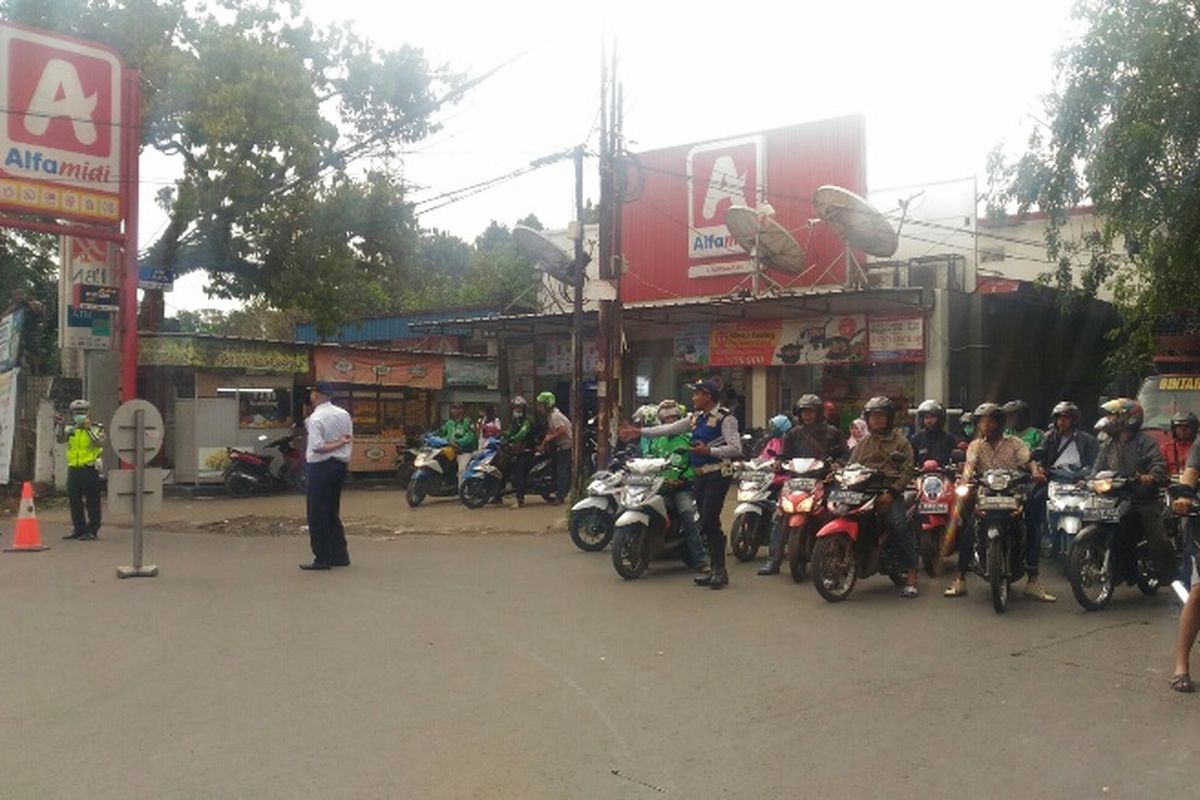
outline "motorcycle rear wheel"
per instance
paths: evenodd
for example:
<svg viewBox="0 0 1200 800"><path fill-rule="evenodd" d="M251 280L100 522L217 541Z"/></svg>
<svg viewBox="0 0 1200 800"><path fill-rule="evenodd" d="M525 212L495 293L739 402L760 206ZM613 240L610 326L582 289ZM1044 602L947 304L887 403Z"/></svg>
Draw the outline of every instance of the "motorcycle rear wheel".
<svg viewBox="0 0 1200 800"><path fill-rule="evenodd" d="M299 494L307 494L308 474L306 468L302 467L292 470L288 475L287 480L288 487Z"/></svg>
<svg viewBox="0 0 1200 800"><path fill-rule="evenodd" d="M786 548L789 571L794 582L799 583L803 582L807 576L808 560L808 554L805 550L805 537L802 528L789 528Z"/></svg>
<svg viewBox="0 0 1200 800"><path fill-rule="evenodd" d="M612 542L612 560L615 571L624 579L633 580L643 576L649 566L648 539L644 525L632 525L619 527L615 530Z"/></svg>
<svg viewBox="0 0 1200 800"><path fill-rule="evenodd" d="M406 493L406 500L410 508L416 508L420 506L425 499L428 492L427 480L415 474L410 481Z"/></svg>
<svg viewBox="0 0 1200 800"><path fill-rule="evenodd" d="M940 576L944 562L942 555L942 542L945 535L945 530L922 531L920 541L920 553L923 566L928 576L934 578Z"/></svg>
<svg viewBox="0 0 1200 800"><path fill-rule="evenodd" d="M249 496L254 493L255 486L254 481L240 470L230 470L224 477L224 485L229 495L235 498L244 498Z"/></svg>
<svg viewBox="0 0 1200 800"><path fill-rule="evenodd" d="M1113 582L1111 570L1105 575L1104 566L1105 547L1096 541L1096 537L1089 537L1082 542L1078 540L1072 544L1068 557L1067 573L1074 597L1082 607L1089 611L1099 611L1104 609L1110 601L1113 593ZM1095 590L1090 595L1088 590Z"/></svg>
<svg viewBox="0 0 1200 800"><path fill-rule="evenodd" d="M586 552L595 552L602 551L613 539L613 520L611 515L597 508L589 508L579 512L571 513L569 527L570 538L577 548Z"/></svg>
<svg viewBox="0 0 1200 800"><path fill-rule="evenodd" d="M834 535L818 539L814 547L812 559L812 580L817 591L827 602L840 602L849 597L857 581L857 563L853 543L849 537L844 535Z"/></svg>
<svg viewBox="0 0 1200 800"><path fill-rule="evenodd" d="M1009 583L1005 571L1006 555L1002 539L998 538L991 541L988 546L988 576L995 613L1002 614L1006 612L1009 593Z"/></svg>
<svg viewBox="0 0 1200 800"><path fill-rule="evenodd" d="M757 556L760 546L758 531L759 516L754 514L739 514L733 521L730 533L730 543L732 552L739 562L750 562Z"/></svg>

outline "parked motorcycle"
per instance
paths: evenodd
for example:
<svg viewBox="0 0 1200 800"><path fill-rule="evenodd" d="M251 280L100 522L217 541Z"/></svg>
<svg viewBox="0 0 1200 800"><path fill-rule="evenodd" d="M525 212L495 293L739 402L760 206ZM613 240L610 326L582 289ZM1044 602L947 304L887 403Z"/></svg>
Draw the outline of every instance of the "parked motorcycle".
<svg viewBox="0 0 1200 800"><path fill-rule="evenodd" d="M225 488L231 497L245 497L255 493L283 489L288 489L305 494L307 487L307 470L303 451L294 445L295 435L290 433L269 442L266 434L258 435L257 440L263 450L277 449L282 457L278 468L273 467L273 458L268 454L260 455L250 451L232 447L225 448L230 462L223 474Z"/></svg>
<svg viewBox="0 0 1200 800"><path fill-rule="evenodd" d="M1088 611L1102 611L1111 600L1114 586L1122 582L1136 586L1145 595L1155 595L1160 585L1160 577L1169 579L1175 576L1158 576L1145 534L1135 517L1131 516L1133 509L1132 495L1138 484L1136 480L1106 470L1096 474L1088 484L1089 493L1083 509L1084 528L1075 538L1068 555L1067 575L1077 602ZM1175 532L1171 539L1178 559L1181 552L1179 526L1175 526Z"/></svg>
<svg viewBox="0 0 1200 800"><path fill-rule="evenodd" d="M947 540L953 529L951 522L956 511L957 499L955 491L963 458L962 450L952 451L952 464L943 466L935 460L924 461L916 481L917 505L913 528L920 558L926 572L932 578L941 574L944 559L953 552L954 543Z"/></svg>
<svg viewBox="0 0 1200 800"><path fill-rule="evenodd" d="M406 496L407 503L412 509L420 506L427 496L442 497L450 497L458 495L458 470L457 461L458 451L446 438L432 434L426 434L422 439L422 448L417 452L414 462L414 471L408 485Z"/></svg>
<svg viewBox="0 0 1200 800"><path fill-rule="evenodd" d="M816 534L824 519L825 479L829 472L829 464L825 460L809 458L796 458L783 461L782 469L790 475L781 489L778 500L777 518L786 530L786 555L790 574L794 582L800 583L806 578L808 566L811 562L816 539Z"/></svg>
<svg viewBox="0 0 1200 800"><path fill-rule="evenodd" d="M672 504L668 504L662 492L666 474L672 464L667 458L635 458L628 461L626 474L618 493L619 514L614 525L612 544L612 561L615 571L626 580L635 579L644 575L652 559L659 557L681 557L685 547L683 534Z"/></svg>
<svg viewBox="0 0 1200 800"><path fill-rule="evenodd" d="M826 511L834 518L817 532L812 557L812 577L815 588L826 601L837 602L849 598L859 578L865 578L877 573L888 575L897 587L905 583L905 570L894 559L886 546L889 534L877 512L878 499L887 490L882 484L883 473L857 464L851 464L834 472L832 485L826 496Z"/></svg>
<svg viewBox="0 0 1200 800"><path fill-rule="evenodd" d="M779 491L774 483L777 474L776 461L772 456L743 462L735 467L734 475L739 479L737 494L738 503L730 532L730 541L733 554L740 562L748 562L756 557L761 546L768 543Z"/></svg>
<svg viewBox="0 0 1200 800"><path fill-rule="evenodd" d="M556 464L553 452L542 454L535 454L526 481L526 492L530 495L540 495L544 501L548 503L553 502L557 494Z"/></svg>
<svg viewBox="0 0 1200 800"><path fill-rule="evenodd" d="M464 472L459 491L460 500L467 508L476 509L499 497L504 487L508 455L499 438L491 437L484 442L483 448L472 456Z"/></svg>
<svg viewBox="0 0 1200 800"><path fill-rule="evenodd" d="M569 520L569 531L572 542L582 551L597 552L607 547L613 536L614 524L619 512L618 495L624 479L626 464L632 453L623 447L615 455L608 469L594 473L588 485L585 496L572 507Z"/></svg>
<svg viewBox="0 0 1200 800"><path fill-rule="evenodd" d="M1025 574L1025 528L1024 509L1033 478L1025 471L995 469L986 471L974 484L960 484L957 492L964 497L975 489L974 522L976 527L975 546L972 562L975 572L989 582L995 613L1006 613L1010 586Z"/></svg>

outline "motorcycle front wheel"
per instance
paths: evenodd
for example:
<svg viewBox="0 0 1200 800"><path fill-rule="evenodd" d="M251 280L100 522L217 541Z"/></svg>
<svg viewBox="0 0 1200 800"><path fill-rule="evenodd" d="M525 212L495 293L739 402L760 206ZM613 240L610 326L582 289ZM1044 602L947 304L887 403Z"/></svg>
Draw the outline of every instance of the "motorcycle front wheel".
<svg viewBox="0 0 1200 800"><path fill-rule="evenodd" d="M806 578L808 563L808 556L803 528L789 528L786 546L787 559L790 575L795 583L802 583Z"/></svg>
<svg viewBox="0 0 1200 800"><path fill-rule="evenodd" d="M1088 611L1099 611L1104 609L1112 598L1113 582L1111 571L1104 568L1106 549L1096 536L1085 537L1081 535L1072 545L1068 556L1067 571L1073 594L1080 605Z"/></svg>
<svg viewBox="0 0 1200 800"><path fill-rule="evenodd" d="M425 499L428 492L428 484L427 479L419 475L414 475L409 482L406 493L406 500L410 508L416 508L421 505Z"/></svg>
<svg viewBox="0 0 1200 800"><path fill-rule="evenodd" d="M742 563L751 561L757 556L760 546L758 531L759 516L754 514L739 514L733 521L730 533L730 541L732 553Z"/></svg>
<svg viewBox="0 0 1200 800"><path fill-rule="evenodd" d="M255 487L255 483L253 479L242 471L237 469L226 471L224 478L224 485L229 495L235 498L242 498L250 496L254 491Z"/></svg>
<svg viewBox="0 0 1200 800"><path fill-rule="evenodd" d="M577 548L586 552L597 552L603 550L613 538L613 521L612 516L600 509L593 508L571 513L569 525L570 538Z"/></svg>
<svg viewBox="0 0 1200 800"><path fill-rule="evenodd" d="M942 554L942 545L945 532L942 528L920 532L920 549L921 561L928 576L935 578L941 574L944 561Z"/></svg>
<svg viewBox="0 0 1200 800"><path fill-rule="evenodd" d="M640 578L646 572L649 563L648 540L645 527L641 525L621 526L615 530L612 542L612 560L615 571L624 579L629 580Z"/></svg>
<svg viewBox="0 0 1200 800"><path fill-rule="evenodd" d="M857 581L857 562L852 541L848 536L839 534L818 539L814 547L811 566L814 585L819 594L828 602L840 602L849 597Z"/></svg>
<svg viewBox="0 0 1200 800"><path fill-rule="evenodd" d="M460 499L464 506L470 509L478 509L487 504L495 495L494 483L485 477L473 477L465 480L460 488Z"/></svg>
<svg viewBox="0 0 1200 800"><path fill-rule="evenodd" d="M1006 556L1005 549L1002 538L996 538L989 543L987 556L988 564L988 576L995 613L1002 614L1006 612L1009 592L1009 585L1007 576L1005 572Z"/></svg>

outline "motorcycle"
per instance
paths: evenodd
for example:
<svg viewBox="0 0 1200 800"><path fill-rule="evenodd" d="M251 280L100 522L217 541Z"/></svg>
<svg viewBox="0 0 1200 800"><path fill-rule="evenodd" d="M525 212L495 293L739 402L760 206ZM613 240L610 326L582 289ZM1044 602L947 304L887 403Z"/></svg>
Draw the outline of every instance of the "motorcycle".
<svg viewBox="0 0 1200 800"><path fill-rule="evenodd" d="M1083 527L1083 511L1088 495L1087 483L1081 478L1079 471L1053 468L1048 472L1047 499L1047 535L1042 548L1042 557L1055 558L1065 558L1075 537Z"/></svg>
<svg viewBox="0 0 1200 800"><path fill-rule="evenodd" d="M952 461L950 465L941 465L935 460L928 460L923 463L916 481L917 507L914 519L914 531L919 556L926 572L932 578L941 574L945 558L953 552L954 543L947 538L951 531L952 515L956 513L956 486L960 473L958 466L962 463L964 455L960 449L952 451Z"/></svg>
<svg viewBox="0 0 1200 800"><path fill-rule="evenodd" d="M647 570L652 559L659 557L682 557L685 544L682 530L673 506L669 505L663 493L665 474L672 464L667 458L636 458L629 461L623 483L618 492L619 515L615 522L612 543L612 563L617 573L626 580L640 578Z"/></svg>
<svg viewBox="0 0 1200 800"><path fill-rule="evenodd" d="M833 519L817 531L812 557L812 576L815 588L826 601L839 602L849 597L859 578L865 578L877 573L888 575L896 586L905 584L904 569L896 562L886 547L889 534L876 512L879 497L887 491L881 484L883 473L854 463L834 472L831 488L827 491L825 508Z"/></svg>
<svg viewBox="0 0 1200 800"><path fill-rule="evenodd" d="M413 462L414 470L406 491L406 499L410 508L416 508L421 505L427 496L450 497L458 495L459 491L458 480L457 449L444 438L433 434L426 434L422 439L422 445Z"/></svg>
<svg viewBox="0 0 1200 800"><path fill-rule="evenodd" d="M773 484L777 475L775 458L767 457L744 462L735 467L735 475L739 480L737 492L738 503L730 532L730 543L733 554L740 562L748 562L756 557L761 546L768 542L779 491Z"/></svg>
<svg viewBox="0 0 1200 800"><path fill-rule="evenodd" d="M528 495L540 495L545 502L550 503L554 501L557 495L556 463L553 451L546 453L540 453L535 455L526 480L526 490Z"/></svg>
<svg viewBox="0 0 1200 800"><path fill-rule="evenodd" d="M806 577L808 567L811 562L817 531L823 518L825 491L825 479L829 471L829 464L824 460L809 458L794 458L783 462L782 469L791 475L780 490L777 513L778 523L786 526L786 553L789 571L794 582L802 582Z"/></svg>
<svg viewBox="0 0 1200 800"><path fill-rule="evenodd" d="M483 448L472 456L464 472L459 491L460 500L467 508L476 509L499 497L504 488L508 454L498 438L490 437L484 443Z"/></svg>
<svg viewBox="0 0 1200 800"><path fill-rule="evenodd" d="M307 488L307 470L303 451L294 445L295 436L290 433L269 442L265 434L256 437L263 450L277 449L282 458L278 469L273 468L273 460L270 455L260 455L250 451L232 447L226 447L229 464L223 472L224 486L231 497L245 497L254 493L284 488L305 494Z"/></svg>
<svg viewBox="0 0 1200 800"><path fill-rule="evenodd" d="M1111 600L1114 586L1122 582L1135 586L1146 596L1155 595L1160 585L1160 579L1151 556L1145 535L1135 518L1130 517L1133 508L1132 495L1139 482L1110 471L1101 471L1088 482L1089 493L1082 512L1085 528L1074 538L1068 555L1067 575L1077 602L1088 611L1102 611ZM1174 534L1168 530L1178 560L1182 551L1179 531L1181 526L1175 526Z"/></svg>
<svg viewBox="0 0 1200 800"><path fill-rule="evenodd" d="M1006 613L1010 586L1025 574L1025 556L1024 549L1026 529L1024 515L1024 508L1033 476L1023 471L995 469L986 471L980 479L972 484L961 484L955 491L964 498L975 488L974 523L976 527L975 546L972 562L975 572L989 582L993 606L996 613Z"/></svg>
<svg viewBox="0 0 1200 800"><path fill-rule="evenodd" d="M585 496L572 507L569 520L569 531L572 542L581 550L588 552L597 552L607 547L613 537L614 523L619 512L618 495L624 478L626 462L629 456L627 451L622 450L615 455L608 469L594 473L588 485Z"/></svg>

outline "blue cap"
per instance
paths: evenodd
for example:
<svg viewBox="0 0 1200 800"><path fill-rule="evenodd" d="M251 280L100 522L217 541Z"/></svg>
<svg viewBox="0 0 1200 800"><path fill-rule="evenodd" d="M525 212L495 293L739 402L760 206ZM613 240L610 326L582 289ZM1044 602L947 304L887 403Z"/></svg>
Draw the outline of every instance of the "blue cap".
<svg viewBox="0 0 1200 800"><path fill-rule="evenodd" d="M323 396L330 397L334 396L334 387L331 382L324 380L320 380L315 383L314 388L315 392Z"/></svg>
<svg viewBox="0 0 1200 800"><path fill-rule="evenodd" d="M689 389L694 392L698 391L707 393L715 400L719 399L721 391L720 387L713 380L702 380L690 385Z"/></svg>

